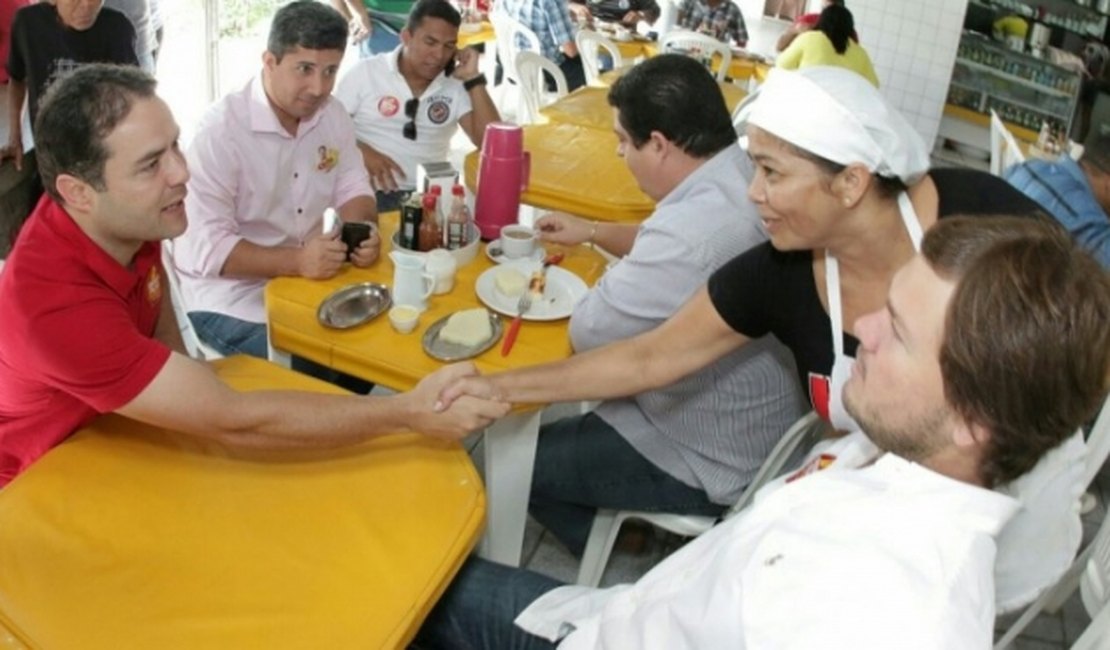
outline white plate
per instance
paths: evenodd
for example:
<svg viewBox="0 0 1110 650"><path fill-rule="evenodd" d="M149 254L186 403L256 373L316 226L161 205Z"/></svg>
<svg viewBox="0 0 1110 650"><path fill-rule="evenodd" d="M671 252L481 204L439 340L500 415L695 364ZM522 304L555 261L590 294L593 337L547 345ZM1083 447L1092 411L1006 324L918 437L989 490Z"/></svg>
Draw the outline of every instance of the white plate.
<svg viewBox="0 0 1110 650"><path fill-rule="evenodd" d="M536 300L522 318L531 321L550 321L569 317L577 303L588 290L586 283L575 274L553 265L547 269L544 294L542 300ZM516 317L519 298L510 298L498 291L495 285L495 274L504 267L515 268L527 277L540 267L540 262L528 260L514 260L497 267L488 269L477 278L475 289L480 301L493 310L511 317Z"/></svg>
<svg viewBox="0 0 1110 650"><path fill-rule="evenodd" d="M491 241L487 244L484 250L487 257L496 264L501 264L512 261L541 261L546 253L542 247L537 246L529 257L525 258L507 258L503 254L495 255L491 253L491 249L496 249L500 250L500 238Z"/></svg>

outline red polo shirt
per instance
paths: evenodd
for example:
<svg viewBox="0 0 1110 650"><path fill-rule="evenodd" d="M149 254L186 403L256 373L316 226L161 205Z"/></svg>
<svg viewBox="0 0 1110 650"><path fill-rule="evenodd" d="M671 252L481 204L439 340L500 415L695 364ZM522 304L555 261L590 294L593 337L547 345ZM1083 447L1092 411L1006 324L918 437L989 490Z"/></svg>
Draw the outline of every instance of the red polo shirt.
<svg viewBox="0 0 1110 650"><path fill-rule="evenodd" d="M16 245L0 273L0 486L6 484L26 467L100 413L114 411L132 400L150 383L169 358L170 349L152 338L159 315L163 291L159 243L145 243L127 268L120 265L78 228L68 214L46 195L23 227Z"/></svg>

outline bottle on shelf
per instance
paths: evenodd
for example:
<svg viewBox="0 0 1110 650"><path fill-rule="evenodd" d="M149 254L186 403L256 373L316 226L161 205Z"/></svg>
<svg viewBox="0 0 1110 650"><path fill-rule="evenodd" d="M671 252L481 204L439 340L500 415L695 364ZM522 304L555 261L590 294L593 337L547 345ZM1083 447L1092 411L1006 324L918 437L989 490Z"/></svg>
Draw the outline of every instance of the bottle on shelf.
<svg viewBox="0 0 1110 650"><path fill-rule="evenodd" d="M462 184L455 184L452 190L453 201L447 221L446 233L448 249L456 249L464 247L468 243L470 212L465 201L465 190Z"/></svg>

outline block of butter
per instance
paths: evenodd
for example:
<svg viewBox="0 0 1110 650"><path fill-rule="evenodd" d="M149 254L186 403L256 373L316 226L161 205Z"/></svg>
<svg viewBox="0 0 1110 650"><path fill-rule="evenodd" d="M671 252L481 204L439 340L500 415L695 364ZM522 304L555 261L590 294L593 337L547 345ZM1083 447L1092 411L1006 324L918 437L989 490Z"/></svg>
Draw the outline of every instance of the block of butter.
<svg viewBox="0 0 1110 650"><path fill-rule="evenodd" d="M451 315L446 323L439 333L439 338L448 343L471 347L479 345L489 340L492 335L492 330L488 310L484 308L476 308L457 312Z"/></svg>
<svg viewBox="0 0 1110 650"><path fill-rule="evenodd" d="M499 268L494 277L496 289L504 295L510 298L517 298L521 296L527 287L528 279L521 271L513 268Z"/></svg>

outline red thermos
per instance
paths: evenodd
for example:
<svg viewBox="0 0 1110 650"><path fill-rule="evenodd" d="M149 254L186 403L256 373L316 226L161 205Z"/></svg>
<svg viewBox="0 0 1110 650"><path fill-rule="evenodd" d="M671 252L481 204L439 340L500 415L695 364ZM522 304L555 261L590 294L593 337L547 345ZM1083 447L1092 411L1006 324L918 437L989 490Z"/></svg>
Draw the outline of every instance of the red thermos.
<svg viewBox="0 0 1110 650"><path fill-rule="evenodd" d="M488 241L499 238L501 226L517 223L522 190L527 186L530 166L529 154L523 150L523 134L520 126L507 123L496 122L487 125L483 140L478 173L474 220L480 230L481 238Z"/></svg>

